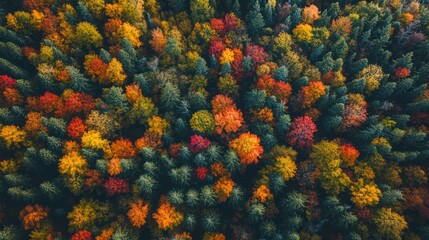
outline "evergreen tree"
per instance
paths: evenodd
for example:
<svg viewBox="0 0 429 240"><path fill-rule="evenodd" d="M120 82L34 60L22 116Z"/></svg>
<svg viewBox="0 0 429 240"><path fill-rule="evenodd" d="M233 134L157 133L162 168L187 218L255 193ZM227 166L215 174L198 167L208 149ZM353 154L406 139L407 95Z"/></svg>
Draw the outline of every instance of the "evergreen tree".
<svg viewBox="0 0 429 240"><path fill-rule="evenodd" d="M250 32L252 36L257 36L260 34L262 34L262 29L264 28L265 24L264 18L261 12L259 1L255 1L255 2L252 6L252 10L250 11L248 16L247 19L249 32Z"/></svg>
<svg viewBox="0 0 429 240"><path fill-rule="evenodd" d="M180 92L177 86L171 82L167 82L163 88L161 94L160 98L163 109L164 108L167 110L171 111L175 109L180 100Z"/></svg>

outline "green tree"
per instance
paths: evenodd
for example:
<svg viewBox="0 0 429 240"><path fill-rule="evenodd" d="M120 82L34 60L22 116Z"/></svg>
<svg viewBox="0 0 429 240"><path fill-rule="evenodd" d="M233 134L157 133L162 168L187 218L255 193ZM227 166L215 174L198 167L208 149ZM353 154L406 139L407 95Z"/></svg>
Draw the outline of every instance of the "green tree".
<svg viewBox="0 0 429 240"><path fill-rule="evenodd" d="M209 0L190 0L191 17L194 22L206 22L211 19L212 19L214 14L214 10L210 4Z"/></svg>
<svg viewBox="0 0 429 240"><path fill-rule="evenodd" d="M162 107L167 110L170 111L174 110L177 106L180 100L180 92L177 86L177 85L174 84L170 82L167 82L164 86L161 92L160 98L161 104Z"/></svg>
<svg viewBox="0 0 429 240"><path fill-rule="evenodd" d="M252 9L249 13L248 17L247 18L249 32L250 32L252 36L257 36L260 34L262 34L262 30L265 26L265 23L264 18L261 12L259 1L255 1L255 2L252 7Z"/></svg>

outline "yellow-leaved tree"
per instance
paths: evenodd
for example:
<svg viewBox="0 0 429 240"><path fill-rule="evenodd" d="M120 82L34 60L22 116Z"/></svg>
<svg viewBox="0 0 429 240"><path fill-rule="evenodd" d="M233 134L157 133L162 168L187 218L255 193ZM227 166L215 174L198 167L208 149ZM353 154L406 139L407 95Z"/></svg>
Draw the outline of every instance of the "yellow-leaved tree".
<svg viewBox="0 0 429 240"><path fill-rule="evenodd" d="M121 62L120 62L115 58L113 58L109 64L106 71L107 76L108 76L111 83L117 86L122 86L127 76L125 75L123 67Z"/></svg>
<svg viewBox="0 0 429 240"><path fill-rule="evenodd" d="M26 136L26 132L19 129L21 128L18 127L13 125L9 125L3 127L0 132L0 136L4 141L6 145L7 148L10 148L14 146L17 147L21 146L21 145L24 141Z"/></svg>
<svg viewBox="0 0 429 240"><path fill-rule="evenodd" d="M354 204L358 207L361 208L367 206L373 206L377 204L380 200L382 193L380 189L378 188L376 184L372 183L365 183L363 179L359 178L357 182L352 185L350 189L352 194L352 198L351 199Z"/></svg>
<svg viewBox="0 0 429 240"><path fill-rule="evenodd" d="M328 194L333 195L337 195L345 189L351 182L350 178L342 171L341 167L341 154L339 145L334 142L324 140L314 145L310 153L310 159L316 163L317 167L320 171L320 179L322 187L326 190Z"/></svg>

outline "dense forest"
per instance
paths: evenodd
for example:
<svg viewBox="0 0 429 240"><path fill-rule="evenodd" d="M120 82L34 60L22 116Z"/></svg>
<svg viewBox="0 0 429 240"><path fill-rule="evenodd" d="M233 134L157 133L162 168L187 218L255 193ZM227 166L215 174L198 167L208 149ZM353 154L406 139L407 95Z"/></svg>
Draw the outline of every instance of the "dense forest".
<svg viewBox="0 0 429 240"><path fill-rule="evenodd" d="M425 240L429 239L429 0L319 1L313 0L7 0L0 2L0 240L135 240L140 239L227 240L323 240Z"/></svg>

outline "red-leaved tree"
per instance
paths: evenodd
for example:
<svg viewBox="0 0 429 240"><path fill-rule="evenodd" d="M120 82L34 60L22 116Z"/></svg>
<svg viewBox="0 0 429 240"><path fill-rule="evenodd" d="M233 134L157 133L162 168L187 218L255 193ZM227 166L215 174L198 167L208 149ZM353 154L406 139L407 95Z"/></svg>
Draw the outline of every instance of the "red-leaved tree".
<svg viewBox="0 0 429 240"><path fill-rule="evenodd" d="M302 116L304 117L297 117L291 124L291 129L289 133L287 135L287 140L289 144L299 149L303 149L312 146L314 142L314 133L317 132L317 127L316 125L311 118L307 116Z"/></svg>

